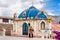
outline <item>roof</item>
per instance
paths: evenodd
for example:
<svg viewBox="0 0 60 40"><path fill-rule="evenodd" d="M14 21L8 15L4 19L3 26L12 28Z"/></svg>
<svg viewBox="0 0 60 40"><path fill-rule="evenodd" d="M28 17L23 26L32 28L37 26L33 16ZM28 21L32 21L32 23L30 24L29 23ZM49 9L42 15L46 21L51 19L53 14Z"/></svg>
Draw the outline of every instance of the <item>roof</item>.
<svg viewBox="0 0 60 40"><path fill-rule="evenodd" d="M0 16L0 19L6 18L7 19L12 19L13 21L13 18L12 17Z"/></svg>
<svg viewBox="0 0 60 40"><path fill-rule="evenodd" d="M39 18L45 18L46 20L47 17L43 12L39 14L38 17Z"/></svg>
<svg viewBox="0 0 60 40"><path fill-rule="evenodd" d="M38 17L36 18L42 18L46 19L48 17L43 13L45 12L42 12L33 6L30 7L22 12L22 13L19 14L18 18L24 18L23 13L25 13L27 18L29 17L29 18L33 17L32 18Z"/></svg>

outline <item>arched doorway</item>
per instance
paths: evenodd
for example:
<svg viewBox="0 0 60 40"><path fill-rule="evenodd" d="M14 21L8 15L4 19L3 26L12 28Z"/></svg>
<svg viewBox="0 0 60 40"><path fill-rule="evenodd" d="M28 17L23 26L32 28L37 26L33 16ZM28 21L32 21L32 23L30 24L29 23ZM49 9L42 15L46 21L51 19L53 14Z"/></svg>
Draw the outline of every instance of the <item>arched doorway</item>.
<svg viewBox="0 0 60 40"><path fill-rule="evenodd" d="M28 35L28 24L27 23L23 23L23 26L22 31L23 35Z"/></svg>
<svg viewBox="0 0 60 40"><path fill-rule="evenodd" d="M44 30L45 28L45 22L41 22L41 29Z"/></svg>

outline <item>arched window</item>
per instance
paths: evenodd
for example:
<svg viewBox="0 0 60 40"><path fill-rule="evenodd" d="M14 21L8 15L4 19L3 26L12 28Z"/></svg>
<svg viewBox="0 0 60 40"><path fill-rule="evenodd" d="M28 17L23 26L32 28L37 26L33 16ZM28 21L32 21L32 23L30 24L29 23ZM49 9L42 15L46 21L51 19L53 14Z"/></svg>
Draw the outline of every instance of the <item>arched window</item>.
<svg viewBox="0 0 60 40"><path fill-rule="evenodd" d="M43 22L41 22L41 29L44 30L45 28L45 23Z"/></svg>
<svg viewBox="0 0 60 40"><path fill-rule="evenodd" d="M23 23L22 31L23 35L28 35L28 24L27 23Z"/></svg>

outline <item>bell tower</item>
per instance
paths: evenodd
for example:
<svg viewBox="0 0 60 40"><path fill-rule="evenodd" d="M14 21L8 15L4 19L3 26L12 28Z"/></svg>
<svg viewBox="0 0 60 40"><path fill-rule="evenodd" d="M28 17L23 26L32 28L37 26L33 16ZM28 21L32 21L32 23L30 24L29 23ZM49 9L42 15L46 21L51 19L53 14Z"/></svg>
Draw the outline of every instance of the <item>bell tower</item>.
<svg viewBox="0 0 60 40"><path fill-rule="evenodd" d="M14 20L17 18L17 14L15 12L14 14L14 18L13 16Z"/></svg>

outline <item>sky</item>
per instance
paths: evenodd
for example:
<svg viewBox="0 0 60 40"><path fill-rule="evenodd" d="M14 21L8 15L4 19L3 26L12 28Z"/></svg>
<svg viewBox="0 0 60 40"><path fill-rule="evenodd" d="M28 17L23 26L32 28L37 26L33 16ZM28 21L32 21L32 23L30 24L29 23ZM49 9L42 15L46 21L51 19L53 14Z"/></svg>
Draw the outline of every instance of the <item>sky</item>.
<svg viewBox="0 0 60 40"><path fill-rule="evenodd" d="M46 11L49 15L54 15L52 16L60 15L60 0L0 0L0 16L6 16L13 17L13 14L16 13L17 15L17 16L23 11L26 9L27 9L31 6L33 5L35 7L40 10L41 10L41 9Z"/></svg>

